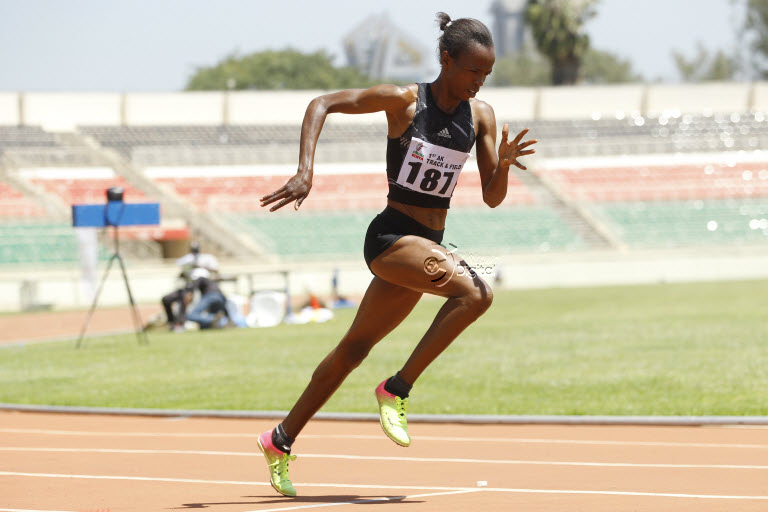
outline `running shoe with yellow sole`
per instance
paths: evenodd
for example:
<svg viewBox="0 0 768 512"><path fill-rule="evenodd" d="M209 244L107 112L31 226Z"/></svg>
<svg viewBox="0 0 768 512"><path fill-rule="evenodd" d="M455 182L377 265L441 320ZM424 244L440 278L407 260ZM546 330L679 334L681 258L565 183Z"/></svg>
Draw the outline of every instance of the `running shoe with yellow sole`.
<svg viewBox="0 0 768 512"><path fill-rule="evenodd" d="M403 399L386 391L384 387L386 379L376 388L375 393L378 402L380 415L380 423L383 430L389 438L399 445L405 447L410 446L411 442L408 432L407 418L406 415L408 402L408 398Z"/></svg>
<svg viewBox="0 0 768 512"><path fill-rule="evenodd" d="M270 472L270 481L273 488L278 492L283 495L292 497L296 496L296 491L293 486L288 474L288 465L290 461L296 460L296 456L288 454L276 448L272 442L272 430L261 434L257 440L257 444L264 455L267 461Z"/></svg>

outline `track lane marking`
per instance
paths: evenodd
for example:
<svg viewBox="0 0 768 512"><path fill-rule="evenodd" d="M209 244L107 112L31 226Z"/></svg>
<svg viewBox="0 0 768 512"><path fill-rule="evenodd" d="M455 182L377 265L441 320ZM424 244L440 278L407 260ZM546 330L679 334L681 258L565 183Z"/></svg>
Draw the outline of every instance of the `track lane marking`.
<svg viewBox="0 0 768 512"><path fill-rule="evenodd" d="M438 463L532 465L598 467L659 468L668 469L731 469L768 470L768 465L707 464L632 463L628 462L558 461L524 460L428 457L381 456L299 453L298 458L321 459L361 460L392 462L419 462ZM171 450L137 449L69 448L39 447L0 447L0 452L34 452L57 453L88 453L111 454L164 455L179 455L245 457L262 457L262 453L254 452L209 451L201 450Z"/></svg>
<svg viewBox="0 0 768 512"><path fill-rule="evenodd" d="M419 436L418 441L461 442L478 443L482 442L501 443L536 444L561 444L622 446L627 445L640 446L716 448L768 449L768 444L716 443L669 442L657 441L625 441L524 438L472 437L426 436ZM168 437L191 438L200 437L223 438L241 437L246 438L256 438L261 434L253 433L176 433L128 432L112 432L57 430L0 428L0 433L9 433L43 435L57 435L117 437ZM377 440L382 439L382 435L344 435L302 434L301 439L346 439Z"/></svg>
<svg viewBox="0 0 768 512"><path fill-rule="evenodd" d="M768 496L687 494L681 493L659 493L635 491L574 490L560 489L486 488L451 487L439 486L403 486L335 483L301 483L300 487L341 488L439 491L505 492L512 493L543 494L568 494L663 497L694 499L731 500L747 500L768 501ZM213 480L155 477L117 476L113 475L81 475L38 473L14 472L0 471L0 476L10 476L75 479L116 480L180 483L195 483L209 485L241 485L270 487L268 482Z"/></svg>
<svg viewBox="0 0 768 512"><path fill-rule="evenodd" d="M75 512L73 511L69 511L49 510L44 510L22 509L16 509L4 508L0 508L0 512Z"/></svg>

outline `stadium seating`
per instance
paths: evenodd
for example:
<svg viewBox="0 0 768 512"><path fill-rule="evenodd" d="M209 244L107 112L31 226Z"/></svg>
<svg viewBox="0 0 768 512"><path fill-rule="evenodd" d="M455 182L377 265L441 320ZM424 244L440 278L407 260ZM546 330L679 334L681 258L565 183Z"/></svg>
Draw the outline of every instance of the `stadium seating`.
<svg viewBox="0 0 768 512"><path fill-rule="evenodd" d="M665 155L693 153L717 155L725 151L753 152L768 145L768 118L763 112L685 113L671 111L650 117L632 111L580 120L510 121L511 134L528 127L538 140L537 153L545 162L563 158L592 159L580 166L550 167L537 171L543 184L564 200L579 207L629 247L687 247L705 244L751 244L768 242L760 202L768 202L768 163L694 158L664 161ZM303 203L301 216L289 211L266 215L257 198L283 185L288 171L268 172L269 165L296 165L300 127L296 124L236 125L82 126L77 129L103 147L117 151L169 193L185 198L195 211L223 218L235 230L241 230L277 254L287 258L341 254L358 258L365 228L373 215L384 207L387 187L384 171L386 125L327 122L316 153L316 164L380 163L382 172L343 170L316 173L311 196ZM529 180L523 183L510 173L508 195L502 207L490 210L483 205L478 172L467 166L454 195L445 238L460 247L511 252L578 250L588 246L560 217L565 210L552 207ZM18 169L45 167L80 168L110 167L94 151L66 143L66 139L37 127L0 126L0 153ZM145 193L132 187L123 179L64 175L29 178L30 183L70 204L103 202L105 189L115 185L125 187L128 202L145 200ZM47 219L45 209L11 187L0 187L0 220L19 217ZM595 158L614 156L632 159L656 154L662 161L598 166ZM218 169L207 176L193 170L215 165ZM167 172L154 177L152 169L165 168ZM329 230L336 234L332 241L324 234Z"/></svg>
<svg viewBox="0 0 768 512"><path fill-rule="evenodd" d="M0 126L0 153L10 148L47 147L55 147L57 143L54 135L47 132L36 126Z"/></svg>
<svg viewBox="0 0 768 512"><path fill-rule="evenodd" d="M42 187L47 191L59 197L67 204L106 203L105 191L111 187L124 187L126 202L139 202L145 198L144 192L131 187L122 177L116 176L112 178L78 178L42 179L30 179L32 183Z"/></svg>
<svg viewBox="0 0 768 512"><path fill-rule="evenodd" d="M34 201L28 198L22 193L12 187L11 185L0 182L0 219L5 220L36 218L42 217L47 214L46 210L40 205Z"/></svg>
<svg viewBox="0 0 768 512"><path fill-rule="evenodd" d="M246 212L260 209L258 198L281 187L289 177L281 175L261 176L247 176L240 176L155 178L157 182L164 184L186 199L202 212L226 211L231 212ZM311 196L303 204L303 209L332 210L356 210L384 206L384 200L387 194L387 184L384 169L378 174L315 174ZM461 174L452 203L455 207L482 205L482 198L479 172L470 170ZM507 204L529 204L535 201L528 189L514 176L510 176ZM181 175L185 170L179 169Z"/></svg>
<svg viewBox="0 0 768 512"><path fill-rule="evenodd" d="M713 159L712 163L668 165L611 166L599 168L552 169L541 172L547 181L564 196L586 207L630 247L681 247L703 245L768 243L768 229L764 229L768 216L768 162L718 162Z"/></svg>
<svg viewBox="0 0 768 512"><path fill-rule="evenodd" d="M0 265L24 263L70 263L78 261L78 251L76 238L70 223L52 222L9 222L4 219L0 224Z"/></svg>
<svg viewBox="0 0 768 512"><path fill-rule="evenodd" d="M768 197L768 163L733 163L727 164L714 162L694 165L687 164L675 165L650 165L573 169L559 169L543 172L546 176L562 194L579 201L683 200L691 199Z"/></svg>
<svg viewBox="0 0 768 512"><path fill-rule="evenodd" d="M237 230L248 234L271 252L287 259L330 257L359 258L362 253L364 237L369 223L380 210L366 210L328 211L305 214L279 211L271 214L256 211L241 215L231 214L227 216L229 224ZM443 245L452 244L464 256L480 254L574 250L584 248L585 244L550 210L535 206L517 206L492 209L486 208L463 208L449 213Z"/></svg>
<svg viewBox="0 0 768 512"><path fill-rule="evenodd" d="M70 263L79 261L76 237L71 225L71 220L56 219L41 205L6 183L0 183L0 265L40 263Z"/></svg>
<svg viewBox="0 0 768 512"><path fill-rule="evenodd" d="M524 128L529 128L532 135L547 143L540 144L537 152L545 157L716 151L752 150L768 146L768 120L763 112L705 113L696 114L672 112L653 117L643 116L636 112L619 112L615 117L578 120L548 120L510 121L510 132L514 134ZM82 132L92 137L104 146L114 148L141 165L231 164L296 161L300 125L222 125L216 126L97 126L80 127ZM386 126L381 124L340 124L328 123L321 134L318 157L327 161L369 161L383 158Z"/></svg>
<svg viewBox="0 0 768 512"><path fill-rule="evenodd" d="M616 231L631 248L664 248L710 246L732 246L736 244L768 244L768 202L764 199L708 200L597 203L591 205L594 212Z"/></svg>

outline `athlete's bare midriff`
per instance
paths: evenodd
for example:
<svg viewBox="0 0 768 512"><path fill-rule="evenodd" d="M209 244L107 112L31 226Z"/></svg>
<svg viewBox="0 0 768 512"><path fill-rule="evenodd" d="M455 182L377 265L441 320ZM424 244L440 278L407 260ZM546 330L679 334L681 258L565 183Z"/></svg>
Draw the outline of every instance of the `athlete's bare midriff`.
<svg viewBox="0 0 768 512"><path fill-rule="evenodd" d="M445 221L448 210L443 208L428 208L405 204L391 199L387 199L388 206L394 208L433 230L443 230L445 226Z"/></svg>

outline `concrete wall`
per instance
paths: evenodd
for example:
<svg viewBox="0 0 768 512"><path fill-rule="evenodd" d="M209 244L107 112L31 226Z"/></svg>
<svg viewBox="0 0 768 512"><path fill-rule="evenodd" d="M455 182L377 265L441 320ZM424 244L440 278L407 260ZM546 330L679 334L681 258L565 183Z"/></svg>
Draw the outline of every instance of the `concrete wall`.
<svg viewBox="0 0 768 512"><path fill-rule="evenodd" d="M121 95L117 93L24 93L21 100L23 110L21 114L22 123L31 126L40 126L44 129L52 131L71 131L76 125L119 125L121 118Z"/></svg>
<svg viewBox="0 0 768 512"><path fill-rule="evenodd" d="M0 93L0 125L36 125L52 131L70 130L79 125L194 125L245 124L300 124L310 101L327 91L305 91L231 92L129 93ZM478 97L493 106L498 122L533 119L571 119L615 116L618 111L628 115L634 112L655 116L667 111L692 112L742 112L752 110L768 111L768 81L754 84L742 83L670 84L640 85L634 84L601 86L489 88L483 89ZM386 119L383 113L356 116L330 115L328 123L384 123Z"/></svg>
<svg viewBox="0 0 768 512"><path fill-rule="evenodd" d="M241 92L231 93L229 99L228 119L230 124L301 124L308 105L314 98L329 92L320 90L307 90L305 91ZM364 123L386 123L385 113L379 113L352 116L338 115L330 115L326 120L330 123L343 123L347 122Z"/></svg>
<svg viewBox="0 0 768 512"><path fill-rule="evenodd" d="M752 110L767 112L768 110L768 82L759 82L754 84L752 92L751 103Z"/></svg>
<svg viewBox="0 0 768 512"><path fill-rule="evenodd" d="M0 126L5 125L9 125L13 126L18 125L20 121L19 114L19 102L18 95L14 93L10 93L0 92Z"/></svg>
<svg viewBox="0 0 768 512"><path fill-rule="evenodd" d="M741 112L749 110L749 100L751 84L747 83L706 83L691 85L657 85L649 87L647 99L647 115L658 115L665 111L696 112Z"/></svg>
<svg viewBox="0 0 768 512"><path fill-rule="evenodd" d="M478 99L485 101L493 107L497 121L500 125L507 121L527 120L534 119L536 115L537 97L539 93L536 88L522 87L517 88L483 88L478 95Z"/></svg>
<svg viewBox="0 0 768 512"><path fill-rule="evenodd" d="M186 92L184 93L137 93L127 94L125 98L125 125L216 125L224 123L224 92Z"/></svg>
<svg viewBox="0 0 768 512"><path fill-rule="evenodd" d="M629 113L634 112L642 112L643 96L646 87L642 85L618 85L612 86L556 87L546 87L541 90L539 119L587 119L597 117L614 117L617 112Z"/></svg>

